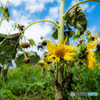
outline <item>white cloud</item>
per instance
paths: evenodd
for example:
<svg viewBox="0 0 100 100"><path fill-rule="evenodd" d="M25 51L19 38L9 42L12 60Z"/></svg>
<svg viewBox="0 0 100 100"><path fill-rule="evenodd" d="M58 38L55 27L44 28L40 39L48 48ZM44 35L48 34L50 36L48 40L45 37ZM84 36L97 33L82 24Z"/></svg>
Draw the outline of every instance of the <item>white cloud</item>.
<svg viewBox="0 0 100 100"><path fill-rule="evenodd" d="M14 4L14 6L16 6L21 5L19 4L23 1L19 0L10 0L8 1ZM2 4L5 5L7 1L8 0L1 0Z"/></svg>
<svg viewBox="0 0 100 100"><path fill-rule="evenodd" d="M71 5L72 6L76 4L77 2L77 0L72 0Z"/></svg>
<svg viewBox="0 0 100 100"><path fill-rule="evenodd" d="M89 8L89 4L81 4L83 10L87 10L85 9Z"/></svg>
<svg viewBox="0 0 100 100"><path fill-rule="evenodd" d="M12 20L9 20L9 22L8 22L5 20L2 23L0 28L0 33L7 34L10 32L10 34L17 33L18 31L17 29L15 30L12 29L12 26L14 25L14 22ZM11 29L12 29L12 32ZM10 31L11 31L11 32Z"/></svg>
<svg viewBox="0 0 100 100"><path fill-rule="evenodd" d="M38 0L38 3L37 0L29 0L31 1L27 0L23 0L25 3L25 9L30 11L30 13L39 12L37 11L41 12L46 8L44 7L46 3L53 3L55 1L53 0Z"/></svg>
<svg viewBox="0 0 100 100"><path fill-rule="evenodd" d="M31 12L29 13L40 12L44 9L44 4L43 3L37 4L39 3L36 3L32 5L28 4L26 4L25 10L29 10Z"/></svg>
<svg viewBox="0 0 100 100"><path fill-rule="evenodd" d="M55 1L60 2L56 0L38 0L38 3L37 0L10 0L10 2L14 3L15 6L20 6L20 5L22 2L25 3L25 10L29 10L30 14L26 15L28 14L24 11L18 10L18 14L17 14L16 10L12 9L11 12L11 14L13 18L25 26L27 26L31 23L36 21L37 20L41 20L39 19L32 19L32 18L30 19L31 14L38 11L39 12L43 11L45 7L45 4L48 3L53 3ZM34 40L36 43L37 45L40 41L40 36L46 36L47 34L51 34L52 32L52 28L53 24L52 23L52 27L50 23L39 23L37 24L36 24L32 26L25 31L25 35L28 39L30 38L34 39ZM2 23L1 27L0 28L0 32L3 33L7 34L7 31L9 32L12 26L13 24L14 26L14 23L11 19L8 23L5 19ZM55 6L57 7L50 8L49 12L49 16L47 16L49 19L54 21L58 19L59 11L58 13L59 9L59 6ZM28 49L28 51L33 50L31 51L36 51L38 54L42 56L42 52L41 51L37 51L37 47L33 47L33 48ZM17 28L14 32L14 30L11 31L11 34L16 33L18 32ZM7 0L2 0L4 6L4 4L5 4ZM19 15L20 20L21 21L19 21L18 17ZM5 26L7 29L7 30L6 32ZM47 17L43 18L46 19L46 18Z"/></svg>
<svg viewBox="0 0 100 100"><path fill-rule="evenodd" d="M97 27L95 26L94 25L91 29L91 31L95 32L93 31L95 31Z"/></svg>
<svg viewBox="0 0 100 100"><path fill-rule="evenodd" d="M99 43L100 42L100 38L98 38Z"/></svg>
<svg viewBox="0 0 100 100"><path fill-rule="evenodd" d="M47 15L45 19L56 21L59 17L59 6L55 6L57 7L53 7L49 9L49 14L48 17Z"/></svg>
<svg viewBox="0 0 100 100"><path fill-rule="evenodd" d="M97 5L92 5L92 7L87 9L87 12L91 12L96 6Z"/></svg>

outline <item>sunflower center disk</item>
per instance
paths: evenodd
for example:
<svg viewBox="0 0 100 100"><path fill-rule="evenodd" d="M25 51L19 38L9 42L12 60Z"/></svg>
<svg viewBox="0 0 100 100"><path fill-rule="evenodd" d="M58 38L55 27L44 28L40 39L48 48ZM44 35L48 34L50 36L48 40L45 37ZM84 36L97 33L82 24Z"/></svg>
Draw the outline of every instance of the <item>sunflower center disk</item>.
<svg viewBox="0 0 100 100"><path fill-rule="evenodd" d="M64 51L59 49L58 48L55 52L56 56L60 58L63 58L64 56Z"/></svg>

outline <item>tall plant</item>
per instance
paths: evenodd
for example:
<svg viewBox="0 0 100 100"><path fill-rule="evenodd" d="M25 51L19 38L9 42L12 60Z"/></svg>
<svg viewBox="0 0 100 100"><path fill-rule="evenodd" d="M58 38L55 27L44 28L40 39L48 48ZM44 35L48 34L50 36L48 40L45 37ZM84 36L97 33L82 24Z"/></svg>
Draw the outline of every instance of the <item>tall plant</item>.
<svg viewBox="0 0 100 100"><path fill-rule="evenodd" d="M70 63L67 67L68 70L66 75L64 75L64 72L65 68L63 67L64 61L66 64L66 60L69 61L74 60L74 58L72 57L76 56L75 47L71 47L70 45L66 46L64 46L66 43L66 41L68 45L69 43L69 38L74 36L73 40L79 38L82 34L83 36L84 32L87 28L87 21L84 12L79 4L90 1L93 1L100 2L100 0L86 0L79 2L70 8L64 13L64 8L65 0L60 0L60 14L59 21L60 22L56 23L50 20L42 20L34 22L22 30L20 31L20 35L18 39L19 42L19 40L24 33L25 30L31 26L37 23L44 22L49 22L54 24L54 31L52 35L55 39L58 39L58 47L55 45L51 43L47 43L47 48L51 55L50 58L52 58L56 63L57 61L56 68L56 74L55 83L56 81L55 88L55 100L64 100L64 83L68 81L66 81L66 76L65 78L63 77L67 75L67 79L68 77L68 76L72 78L72 73L68 73L70 72ZM84 58L84 55L82 55L82 51L83 53L84 51L86 57L87 55L88 55L92 58L93 66L96 65L96 62L94 58L93 59L94 54L89 51L89 49L92 49L91 46L94 48L94 47L97 43L97 42L93 45L92 46L91 43L87 46L85 44L80 46L79 46L78 50L80 54L81 55L77 55L83 57L82 59L84 59L86 58L86 62L89 68L90 66L90 62L88 57L87 57ZM78 29L79 30L77 34L76 35L74 30L73 32L70 26L74 26L73 27ZM8 37L7 39L2 42L0 40L0 46L2 47L3 44L1 43L5 43L4 41L7 41ZM4 15L5 9L4 11L3 9L2 16L5 16ZM52 51L51 48L53 47L55 51ZM1 24L3 18L4 17L2 17L0 23ZM95 42L93 40L92 44ZM11 57L12 59L12 55L8 57ZM3 55L1 51L0 53L1 54ZM2 48L0 49L1 50L2 50ZM32 41L31 42L32 44ZM17 44L16 45L17 47ZM1 55L0 56L1 58Z"/></svg>

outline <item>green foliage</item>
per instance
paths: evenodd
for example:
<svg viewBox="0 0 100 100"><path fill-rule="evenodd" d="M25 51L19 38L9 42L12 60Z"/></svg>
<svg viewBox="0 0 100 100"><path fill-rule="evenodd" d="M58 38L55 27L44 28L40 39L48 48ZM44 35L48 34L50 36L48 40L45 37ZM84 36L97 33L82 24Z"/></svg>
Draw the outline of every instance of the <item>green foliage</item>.
<svg viewBox="0 0 100 100"><path fill-rule="evenodd" d="M78 29L79 31L80 29L81 34L79 35L84 34L82 33L86 30L87 26L87 22L84 12L79 4L78 6L74 7L68 14L66 17L66 25L68 25L73 26L73 27Z"/></svg>
<svg viewBox="0 0 100 100"><path fill-rule="evenodd" d="M6 7L4 13L4 15L3 15L7 20L8 21L10 20L6 18L9 18L9 12L8 7ZM2 5L1 4L0 11L2 13L4 9Z"/></svg>
<svg viewBox="0 0 100 100"><path fill-rule="evenodd" d="M28 57L32 57L32 56L36 57L36 53L31 51L32 52L26 52L26 56Z"/></svg>
<svg viewBox="0 0 100 100"><path fill-rule="evenodd" d="M80 38L80 36L82 35L79 30L78 33L73 37L73 41L74 40L78 38Z"/></svg>
<svg viewBox="0 0 100 100"><path fill-rule="evenodd" d="M87 36L92 34L92 33L89 29L85 32Z"/></svg>
<svg viewBox="0 0 100 100"><path fill-rule="evenodd" d="M29 39L30 44L33 46L33 45L36 46L35 41L33 39Z"/></svg>
<svg viewBox="0 0 100 100"><path fill-rule="evenodd" d="M76 51L78 55L78 57L77 55L78 59L82 60L86 58L87 52L87 47L85 43L82 43L81 45L80 43L76 49Z"/></svg>
<svg viewBox="0 0 100 100"><path fill-rule="evenodd" d="M2 39L2 41L0 43L0 63L2 64L9 63L7 62L11 63L11 60L14 59L17 52L16 49L18 45L19 41L20 33L15 33L17 34L9 35L8 35L4 37L4 35L0 35L0 39ZM3 40L3 38L4 38L4 39Z"/></svg>
<svg viewBox="0 0 100 100"><path fill-rule="evenodd" d="M6 35L1 33L0 34L0 42L4 40L3 39L7 38L6 37Z"/></svg>
<svg viewBox="0 0 100 100"><path fill-rule="evenodd" d="M54 39L58 39L58 30L55 30L52 34L52 36Z"/></svg>
<svg viewBox="0 0 100 100"><path fill-rule="evenodd" d="M40 58L37 54L37 53L32 51L30 52L25 52L26 56L30 58L30 62L28 63L34 64L39 63L37 62L41 59ZM16 61L16 65L19 67L20 66L23 64L24 54L25 53L17 55L17 57L15 61Z"/></svg>
<svg viewBox="0 0 100 100"><path fill-rule="evenodd" d="M2 95L8 92L10 90L0 90L0 95Z"/></svg>

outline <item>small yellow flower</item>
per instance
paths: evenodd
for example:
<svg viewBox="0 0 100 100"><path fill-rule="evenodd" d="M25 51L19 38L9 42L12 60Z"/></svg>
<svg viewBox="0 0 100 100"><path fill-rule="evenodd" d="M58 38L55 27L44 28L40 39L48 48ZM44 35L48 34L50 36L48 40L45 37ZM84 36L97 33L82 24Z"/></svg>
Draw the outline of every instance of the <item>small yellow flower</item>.
<svg viewBox="0 0 100 100"><path fill-rule="evenodd" d="M86 57L85 61L87 65L89 70L93 70L94 66L98 65L96 64L96 59L94 58L95 57L93 52L89 51L90 49L95 49L95 47L98 44L98 41L97 42L95 42L96 41L96 39L93 42L89 42L89 44L87 45L87 50L88 50L88 52L87 52L87 57ZM95 42L95 43L94 42Z"/></svg>
<svg viewBox="0 0 100 100"><path fill-rule="evenodd" d="M75 47L69 46L71 45L64 46L67 41L67 38L69 37L67 37L64 42L63 44L61 39L58 44L58 48L55 44L47 42L47 48L46 46L47 49L50 53L51 54L49 58L53 60L55 62L59 62L61 57L62 58L63 58L68 61L74 60L75 59L71 56L75 56L78 54L72 51L75 51Z"/></svg>
<svg viewBox="0 0 100 100"><path fill-rule="evenodd" d="M48 67L49 65L46 61L44 65L46 67Z"/></svg>

